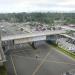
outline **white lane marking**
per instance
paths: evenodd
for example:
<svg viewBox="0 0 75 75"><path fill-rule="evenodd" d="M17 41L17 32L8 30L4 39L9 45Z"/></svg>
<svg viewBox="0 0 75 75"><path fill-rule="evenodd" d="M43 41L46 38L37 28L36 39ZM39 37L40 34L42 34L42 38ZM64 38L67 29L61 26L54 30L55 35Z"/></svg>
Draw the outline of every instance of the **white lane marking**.
<svg viewBox="0 0 75 75"><path fill-rule="evenodd" d="M47 60L44 62L50 62L57 63L61 64L59 63L63 64L74 65L75 65L75 64L67 62L59 61L54 61L54 58L53 60L49 61L51 60ZM25 57L25 59L34 60L36 60L36 58L30 57L21 56L17 55L13 55L16 56L21 57ZM40 61L42 61L42 58L38 58L37 60Z"/></svg>
<svg viewBox="0 0 75 75"><path fill-rule="evenodd" d="M18 75L15 67L15 64L14 64L12 56L10 56L11 58L12 63L15 75Z"/></svg>
<svg viewBox="0 0 75 75"><path fill-rule="evenodd" d="M42 65L43 65L50 53L50 50L41 62L36 68L32 74L33 75L35 75Z"/></svg>

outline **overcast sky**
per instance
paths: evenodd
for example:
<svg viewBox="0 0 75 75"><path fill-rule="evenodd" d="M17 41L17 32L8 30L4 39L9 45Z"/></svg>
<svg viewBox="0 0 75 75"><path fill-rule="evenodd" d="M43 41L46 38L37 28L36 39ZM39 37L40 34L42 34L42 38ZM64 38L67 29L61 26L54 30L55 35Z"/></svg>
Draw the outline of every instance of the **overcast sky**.
<svg viewBox="0 0 75 75"><path fill-rule="evenodd" d="M75 0L0 0L0 13L13 12L51 12L55 11L60 12L75 12Z"/></svg>

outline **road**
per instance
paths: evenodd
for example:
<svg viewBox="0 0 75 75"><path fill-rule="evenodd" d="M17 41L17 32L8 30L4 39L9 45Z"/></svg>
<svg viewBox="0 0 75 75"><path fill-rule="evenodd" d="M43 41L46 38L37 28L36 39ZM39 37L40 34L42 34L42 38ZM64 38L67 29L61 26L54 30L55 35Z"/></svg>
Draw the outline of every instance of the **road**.
<svg viewBox="0 0 75 75"><path fill-rule="evenodd" d="M40 42L38 42L37 45L38 48L35 50L30 46L28 44L24 44L22 48L19 46L19 48L15 50L13 50L10 56L12 62L14 73L16 75L61 75L65 72L72 70L75 70L75 61L71 59L65 55L57 51L57 49L52 46L47 44L46 42L42 41Z"/></svg>

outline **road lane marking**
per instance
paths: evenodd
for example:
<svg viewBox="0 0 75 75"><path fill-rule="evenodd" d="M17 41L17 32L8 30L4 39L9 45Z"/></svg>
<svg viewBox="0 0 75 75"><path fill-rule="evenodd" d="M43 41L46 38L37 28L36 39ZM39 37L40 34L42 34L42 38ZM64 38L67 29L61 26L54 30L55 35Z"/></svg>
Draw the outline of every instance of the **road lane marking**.
<svg viewBox="0 0 75 75"><path fill-rule="evenodd" d="M49 62L58 63L64 64L75 65L75 64L71 63L64 61L66 62L60 61L54 61L54 59L51 61L47 59L46 58L45 62ZM37 59L35 58L22 56L16 55L12 55L14 56L25 57L25 59L35 60ZM42 58L38 58L37 60L40 61L42 61Z"/></svg>
<svg viewBox="0 0 75 75"><path fill-rule="evenodd" d="M12 56L10 56L11 58L12 63L15 75L18 75L16 71L15 64L14 64Z"/></svg>
<svg viewBox="0 0 75 75"><path fill-rule="evenodd" d="M66 62L62 62L54 61L48 61L47 59L47 62L51 62L60 64L61 63L62 64L73 65L75 66L75 64L70 63Z"/></svg>
<svg viewBox="0 0 75 75"><path fill-rule="evenodd" d="M50 50L41 62L36 68L32 74L33 75L35 75L40 68L45 62L50 53Z"/></svg>

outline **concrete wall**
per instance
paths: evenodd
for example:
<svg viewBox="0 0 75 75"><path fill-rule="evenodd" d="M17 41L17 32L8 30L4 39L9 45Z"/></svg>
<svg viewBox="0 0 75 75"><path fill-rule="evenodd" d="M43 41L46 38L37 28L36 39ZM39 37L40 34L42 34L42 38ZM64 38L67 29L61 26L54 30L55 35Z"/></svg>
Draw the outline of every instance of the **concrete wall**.
<svg viewBox="0 0 75 75"><path fill-rule="evenodd" d="M30 38L32 37L28 38L20 39L14 40L14 43L17 44L30 42L43 40L46 40L46 36L36 36L38 37L34 37Z"/></svg>

